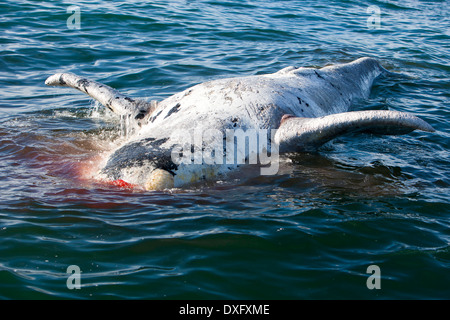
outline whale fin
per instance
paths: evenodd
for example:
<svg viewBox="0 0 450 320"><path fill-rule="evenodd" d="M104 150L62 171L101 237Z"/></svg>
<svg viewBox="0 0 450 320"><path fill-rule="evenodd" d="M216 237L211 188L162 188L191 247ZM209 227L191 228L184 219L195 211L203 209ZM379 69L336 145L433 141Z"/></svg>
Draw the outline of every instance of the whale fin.
<svg viewBox="0 0 450 320"><path fill-rule="evenodd" d="M138 99L133 99L122 94L107 85L86 79L72 73L57 73L47 78L44 84L51 86L61 86L74 88L87 94L98 101L104 106L113 112L121 116L129 115L140 124L156 109L157 102L155 101L149 102Z"/></svg>
<svg viewBox="0 0 450 320"><path fill-rule="evenodd" d="M396 111L376 110L358 111L334 114L318 118L304 118L289 116L283 117L281 124L275 135L275 141L279 146L279 152L313 151L325 143L343 134L354 132L361 132L388 135L392 135L405 134L417 129L423 131L434 132L435 130L426 122L410 114Z"/></svg>

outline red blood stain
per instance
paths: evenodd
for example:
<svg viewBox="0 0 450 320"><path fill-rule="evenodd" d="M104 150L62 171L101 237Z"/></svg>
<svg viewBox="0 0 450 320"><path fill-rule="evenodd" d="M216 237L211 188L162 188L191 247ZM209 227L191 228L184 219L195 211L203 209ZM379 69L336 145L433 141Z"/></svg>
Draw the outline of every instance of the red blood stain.
<svg viewBox="0 0 450 320"><path fill-rule="evenodd" d="M130 189L135 187L134 185L124 181L125 180L119 179L117 180L116 180L108 182L109 184L123 188L127 188Z"/></svg>

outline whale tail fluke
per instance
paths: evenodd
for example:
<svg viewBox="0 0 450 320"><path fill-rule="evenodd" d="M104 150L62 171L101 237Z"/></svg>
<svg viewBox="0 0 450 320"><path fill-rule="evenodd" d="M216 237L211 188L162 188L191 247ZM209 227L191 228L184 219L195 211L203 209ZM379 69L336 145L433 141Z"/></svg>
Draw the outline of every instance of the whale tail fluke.
<svg viewBox="0 0 450 320"><path fill-rule="evenodd" d="M325 143L337 137L347 133L356 132L361 132L388 135L396 135L408 133L417 129L423 131L434 132L435 130L425 121L413 115L404 112L381 110L371 110L369 111L357 111L334 114L318 118L310 118L288 117L284 118L275 136L275 141L279 146L279 152L290 152L313 151Z"/></svg>
<svg viewBox="0 0 450 320"><path fill-rule="evenodd" d="M157 105L156 101L149 102L138 99L133 99L120 93L115 89L103 84L84 78L72 73L57 73L47 78L44 84L51 86L61 86L74 88L85 93L99 102L113 112L121 116L130 115L132 119L135 119L139 124L153 112Z"/></svg>

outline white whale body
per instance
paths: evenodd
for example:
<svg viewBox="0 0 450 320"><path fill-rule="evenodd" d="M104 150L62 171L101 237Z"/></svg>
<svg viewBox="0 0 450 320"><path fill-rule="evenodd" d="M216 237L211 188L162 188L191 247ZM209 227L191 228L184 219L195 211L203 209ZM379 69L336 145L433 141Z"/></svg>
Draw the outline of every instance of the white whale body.
<svg viewBox="0 0 450 320"><path fill-rule="evenodd" d="M348 111L355 99L368 97L373 81L386 71L374 58L361 58L352 62L319 68L288 67L272 74L259 75L215 80L196 85L159 102L133 99L125 96L109 86L68 73L58 73L51 76L44 82L48 85L72 87L84 92L118 115L129 118L139 129L129 140L112 152L104 167L98 173L99 179L114 181L119 180L150 190L178 187L205 179L214 178L232 171L244 163L256 163L251 159L264 160L257 164L273 167L279 154L314 150L336 137L351 132L367 132L379 134L404 134L417 129L431 132L435 131L428 123L408 113L386 110ZM244 149L235 145L244 140ZM252 140L256 147L252 149Z"/></svg>

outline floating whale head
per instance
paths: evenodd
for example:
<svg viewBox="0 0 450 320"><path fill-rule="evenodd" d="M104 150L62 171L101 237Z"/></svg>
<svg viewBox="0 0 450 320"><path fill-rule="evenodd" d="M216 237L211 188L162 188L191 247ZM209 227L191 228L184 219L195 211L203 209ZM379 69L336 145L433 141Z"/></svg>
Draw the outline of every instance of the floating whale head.
<svg viewBox="0 0 450 320"><path fill-rule="evenodd" d="M170 151L159 146L167 139L158 140L151 138L147 139L126 144L116 150L110 155L106 164L100 171L100 176L109 181L125 181L133 185L138 185L143 187L147 190L156 190L169 189L174 187L174 176L178 166L172 161Z"/></svg>

